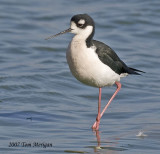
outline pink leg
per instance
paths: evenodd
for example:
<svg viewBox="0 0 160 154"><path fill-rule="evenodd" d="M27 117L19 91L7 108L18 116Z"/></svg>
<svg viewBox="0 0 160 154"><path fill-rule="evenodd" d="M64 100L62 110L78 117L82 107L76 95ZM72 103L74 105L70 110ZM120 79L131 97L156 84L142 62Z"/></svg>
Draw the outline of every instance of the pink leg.
<svg viewBox="0 0 160 154"><path fill-rule="evenodd" d="M96 118L96 122L93 124L92 129L98 130L99 127L100 120L106 110L111 103L114 98L116 96L120 89L121 89L121 83L120 82L115 82L116 85L117 85L117 89L103 110L102 113L100 114L100 118L98 122ZM97 127L98 124L98 127ZM98 116L97 116L98 117ZM99 122L99 123L98 123Z"/></svg>
<svg viewBox="0 0 160 154"><path fill-rule="evenodd" d="M92 126L92 129L97 130L99 129L100 120L101 116L101 88L99 88L99 94L98 107L98 114L96 119L96 123Z"/></svg>

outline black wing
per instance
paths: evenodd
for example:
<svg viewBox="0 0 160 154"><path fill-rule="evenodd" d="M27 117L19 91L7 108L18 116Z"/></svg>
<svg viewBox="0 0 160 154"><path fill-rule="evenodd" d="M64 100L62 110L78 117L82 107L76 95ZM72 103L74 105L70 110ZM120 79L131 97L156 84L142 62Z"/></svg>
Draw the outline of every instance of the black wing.
<svg viewBox="0 0 160 154"><path fill-rule="evenodd" d="M96 47L96 52L99 58L103 63L107 65L114 71L118 74L121 75L119 74L126 73L131 74L135 74L139 75L140 74L136 72L144 72L133 68L128 67L118 56L110 47L103 43L95 40L92 41L92 42Z"/></svg>

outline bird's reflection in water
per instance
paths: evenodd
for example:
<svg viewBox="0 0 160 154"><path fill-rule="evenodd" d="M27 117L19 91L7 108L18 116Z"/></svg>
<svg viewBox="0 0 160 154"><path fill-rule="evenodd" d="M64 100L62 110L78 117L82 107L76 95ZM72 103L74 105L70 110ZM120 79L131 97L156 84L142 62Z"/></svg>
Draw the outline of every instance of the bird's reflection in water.
<svg viewBox="0 0 160 154"><path fill-rule="evenodd" d="M128 150L117 146L118 144L118 142L119 138L117 137L116 136L115 141L109 141L108 139L105 141L101 141L101 135L100 137L101 132L98 130L96 131L94 131L94 135L96 136L97 141L97 145L94 146L94 152L96 152L98 154L102 152L102 150L106 150L107 152L107 154L116 154L119 152L117 151L121 151ZM106 144L102 146L101 144Z"/></svg>

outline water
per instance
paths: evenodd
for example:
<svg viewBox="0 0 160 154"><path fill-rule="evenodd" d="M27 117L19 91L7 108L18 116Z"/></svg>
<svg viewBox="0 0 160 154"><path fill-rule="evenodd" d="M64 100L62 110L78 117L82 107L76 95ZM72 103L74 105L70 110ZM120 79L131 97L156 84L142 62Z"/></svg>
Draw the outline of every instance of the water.
<svg viewBox="0 0 160 154"><path fill-rule="evenodd" d="M61 0L38 0L40 1L32 0L23 1L13 0L1 0L0 5L0 89L0 151L7 154L14 153L44 153L94 153L101 154L105 153L110 154L130 154L135 153L148 154L152 153L159 154L160 148L160 88L160 70L159 72L160 60L159 44L160 36L160 0L140 0L131 1L123 0L92 1L86 0L69 1ZM69 20L75 14L84 12L89 14L94 18L96 25L96 33L94 38L106 43L114 49L120 57L125 62L130 66L147 72L141 76L129 76L121 81L123 87L102 118L99 131L94 133L91 129L97 114L97 109L98 89L86 86L80 83L72 76L66 63L65 52L68 44L73 34L67 34L48 41L44 40L44 38L63 30L69 27ZM102 88L102 104L105 105L115 90L115 86Z"/></svg>

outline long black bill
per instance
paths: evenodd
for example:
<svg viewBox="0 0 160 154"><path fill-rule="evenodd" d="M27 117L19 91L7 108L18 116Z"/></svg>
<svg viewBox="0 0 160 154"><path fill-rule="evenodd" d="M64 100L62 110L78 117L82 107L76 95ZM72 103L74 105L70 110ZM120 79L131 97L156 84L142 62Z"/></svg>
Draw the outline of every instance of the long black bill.
<svg viewBox="0 0 160 154"><path fill-rule="evenodd" d="M70 32L71 32L72 29L70 28L68 29L63 31L57 34L50 36L44 39L46 40L51 39L60 35L63 34Z"/></svg>

